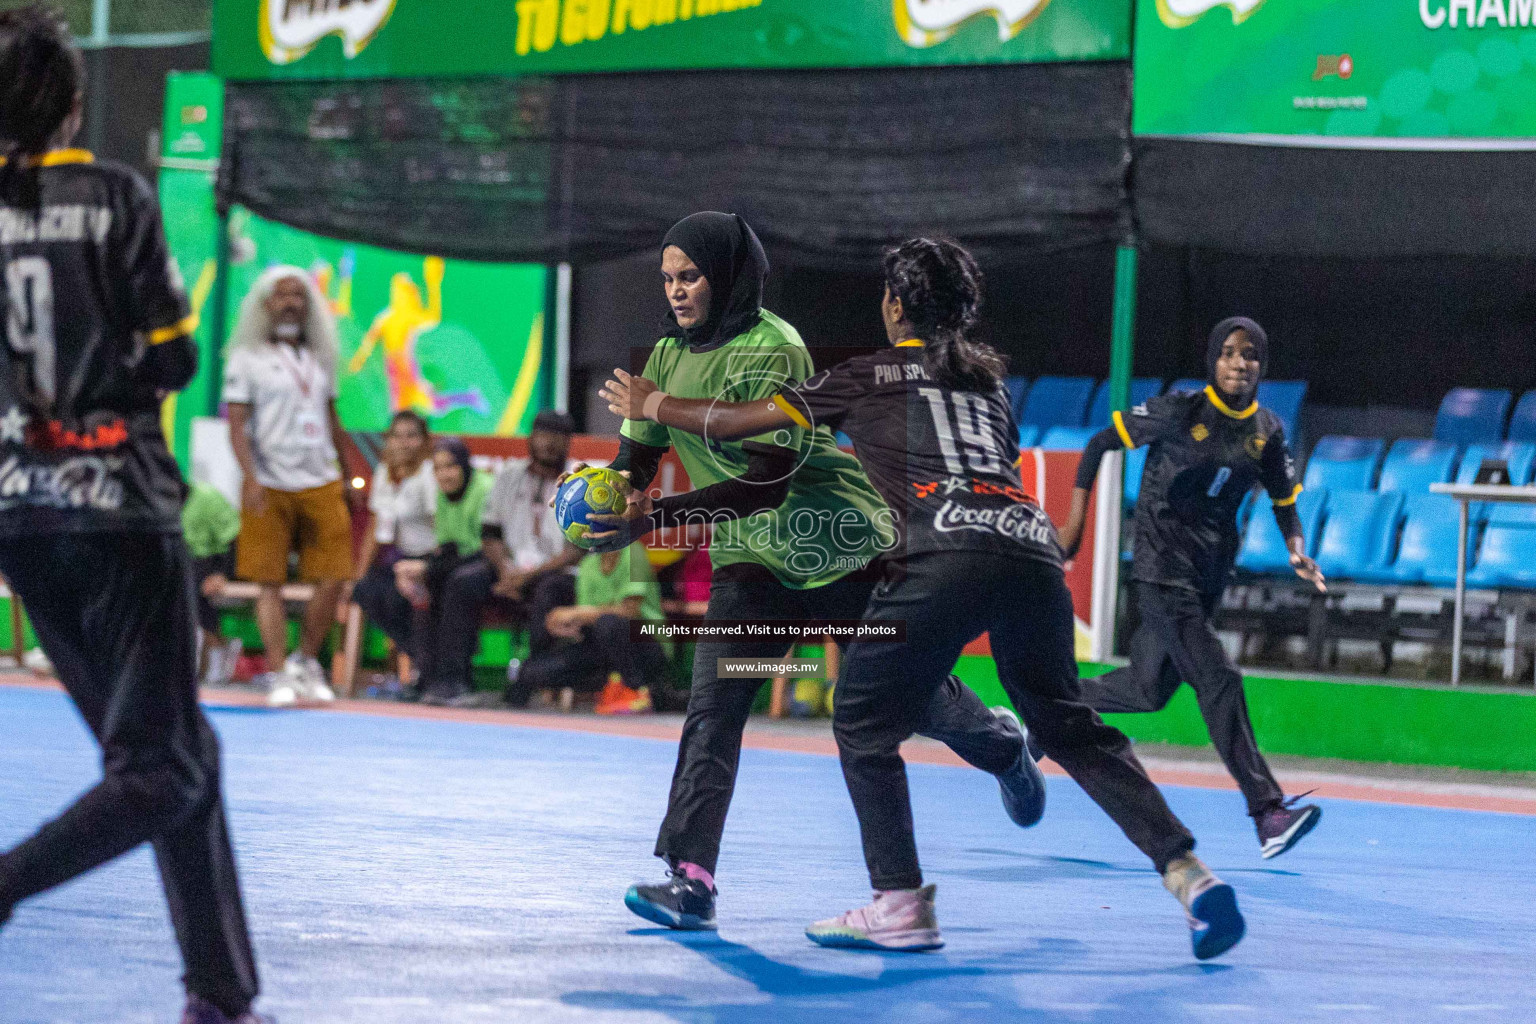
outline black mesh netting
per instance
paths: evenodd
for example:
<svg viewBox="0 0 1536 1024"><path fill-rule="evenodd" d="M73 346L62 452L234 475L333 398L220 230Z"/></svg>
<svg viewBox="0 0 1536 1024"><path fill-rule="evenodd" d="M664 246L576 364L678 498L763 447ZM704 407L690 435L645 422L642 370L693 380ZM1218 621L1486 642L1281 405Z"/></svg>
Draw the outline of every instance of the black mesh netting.
<svg viewBox="0 0 1536 1024"><path fill-rule="evenodd" d="M540 261L601 259L655 246L670 223L697 209L727 209L747 216L771 249L812 264L864 266L893 240L918 232L947 233L992 259L1123 240L1130 229L1127 197L1129 70L1122 62L863 71L711 72L498 79L236 84L228 89L223 197L267 216L316 232L404 249L479 259Z"/></svg>

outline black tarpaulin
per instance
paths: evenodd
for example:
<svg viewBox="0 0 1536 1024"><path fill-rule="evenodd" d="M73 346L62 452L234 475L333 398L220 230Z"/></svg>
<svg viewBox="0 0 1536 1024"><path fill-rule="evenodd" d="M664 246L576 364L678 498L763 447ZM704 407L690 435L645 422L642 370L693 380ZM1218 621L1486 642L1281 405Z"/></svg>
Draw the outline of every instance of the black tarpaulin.
<svg viewBox="0 0 1536 1024"><path fill-rule="evenodd" d="M1100 62L899 70L657 73L549 78L230 84L220 195L264 215L324 235L477 260L589 262L654 247L671 222L694 210L716 208L746 215L773 253L810 265L866 267L893 241L919 232L943 233L971 245L983 259L995 260L1123 241L1129 234L1129 65Z"/></svg>

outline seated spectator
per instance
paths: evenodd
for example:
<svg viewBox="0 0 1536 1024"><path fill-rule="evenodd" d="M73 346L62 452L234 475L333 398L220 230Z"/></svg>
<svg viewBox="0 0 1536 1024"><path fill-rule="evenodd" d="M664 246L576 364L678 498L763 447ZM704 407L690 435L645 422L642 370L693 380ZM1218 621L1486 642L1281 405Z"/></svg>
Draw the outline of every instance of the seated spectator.
<svg viewBox="0 0 1536 1024"><path fill-rule="evenodd" d="M395 565L403 559L425 559L437 545L434 521L439 496L430 451L430 433L426 421L414 411L397 412L386 435L381 461L375 470L369 499L371 522L360 563L367 568L353 590L353 598L370 620L378 625L394 643L397 650L419 661L414 641L414 611L410 601L397 586ZM413 680L403 678L400 683L408 685Z"/></svg>
<svg viewBox="0 0 1536 1024"><path fill-rule="evenodd" d="M580 692L601 691L596 708L599 714L633 713L651 710L651 688L666 686L667 659L671 649L670 639L631 638L631 620L663 622L659 590L643 545L636 543L621 551L587 555L579 564L576 575L574 605L554 608L546 614L546 629L558 642L529 659L507 691L507 702L525 706L532 692L544 689L569 689Z"/></svg>
<svg viewBox="0 0 1536 1024"><path fill-rule="evenodd" d="M455 570L479 559L482 545L481 524L484 506L494 483L489 475L473 470L470 454L464 443L456 438L445 438L436 443L432 464L437 494L434 516L434 548L423 558L401 559L395 566L396 589L413 607L411 650L415 651L421 680L434 678L429 665L435 653L437 625L443 608L442 591Z"/></svg>
<svg viewBox="0 0 1536 1024"><path fill-rule="evenodd" d="M529 459L509 461L499 473L485 505L481 521L481 556L456 567L443 585L440 601L434 592L432 648L423 671L423 699L432 703L447 703L469 695L472 688L472 658L477 648L482 614L488 605L528 625L530 658L546 652L554 642L545 625L549 610L574 602L574 581L570 572L584 553L566 541L550 506L561 475L566 472L573 421L565 414L546 410L537 415L529 439Z"/></svg>
<svg viewBox="0 0 1536 1024"><path fill-rule="evenodd" d="M243 642L237 638L226 639L220 635L219 613L211 602L228 584L234 562L233 544L241 529L240 515L216 488L204 483L193 483L181 516L184 537L194 562L194 574L197 587L196 606L198 620L201 679L203 685L225 685L231 681L243 649Z"/></svg>

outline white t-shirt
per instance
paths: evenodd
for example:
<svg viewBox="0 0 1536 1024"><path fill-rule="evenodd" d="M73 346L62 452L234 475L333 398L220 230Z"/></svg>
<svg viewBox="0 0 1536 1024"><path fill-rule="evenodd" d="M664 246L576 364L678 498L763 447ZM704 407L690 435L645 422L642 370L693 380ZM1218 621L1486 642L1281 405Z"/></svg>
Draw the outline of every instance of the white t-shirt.
<svg viewBox="0 0 1536 1024"><path fill-rule="evenodd" d="M566 542L550 503L557 488L553 479L531 473L528 460L508 460L497 475L482 512L482 524L500 526L506 544L518 570L528 570L548 562L564 549ZM573 464L567 463L567 472Z"/></svg>
<svg viewBox="0 0 1536 1024"><path fill-rule="evenodd" d="M434 522L437 490L432 461L427 459L417 472L396 485L391 479L387 468L382 462L376 467L370 494L369 506L375 520L375 538L379 544L395 544L405 557L419 557L432 551L436 545Z"/></svg>
<svg viewBox="0 0 1536 1024"><path fill-rule="evenodd" d="M266 344L238 348L230 353L224 372L223 401L252 406L250 433L256 462L256 478L264 487L287 492L307 490L331 483L341 478L337 453L329 430L328 405L336 396L336 388L309 349L285 344Z"/></svg>

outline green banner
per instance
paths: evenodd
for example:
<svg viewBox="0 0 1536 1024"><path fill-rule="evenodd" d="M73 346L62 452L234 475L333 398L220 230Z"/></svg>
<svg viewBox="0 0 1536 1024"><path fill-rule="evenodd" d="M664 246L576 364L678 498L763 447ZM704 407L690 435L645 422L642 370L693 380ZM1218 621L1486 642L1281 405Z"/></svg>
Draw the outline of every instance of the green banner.
<svg viewBox="0 0 1536 1024"><path fill-rule="evenodd" d="M194 167L201 170L210 167L219 159L222 138L223 102L223 82L216 76L205 73L172 72L167 77L167 89L163 116L161 158L163 166Z"/></svg>
<svg viewBox="0 0 1536 1024"><path fill-rule="evenodd" d="M229 323L232 331L241 300L259 274L273 264L291 264L306 269L337 317L341 340L338 410L346 428L382 431L394 411L412 409L424 415L435 429L457 434L502 435L527 434L535 413L548 407L553 360L545 346L546 269L541 265L480 263L418 256L312 235L238 209L231 216L231 265L229 277Z"/></svg>
<svg viewBox="0 0 1536 1024"><path fill-rule="evenodd" d="M216 0L213 68L228 79L500 75L679 69L857 67L1129 58L1129 0Z"/></svg>
<svg viewBox="0 0 1536 1024"><path fill-rule="evenodd" d="M1140 4L1136 21L1134 131L1141 134L1261 134L1415 138L1536 138L1536 0L1151 0Z"/></svg>

